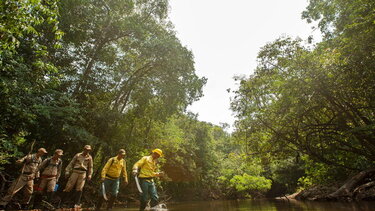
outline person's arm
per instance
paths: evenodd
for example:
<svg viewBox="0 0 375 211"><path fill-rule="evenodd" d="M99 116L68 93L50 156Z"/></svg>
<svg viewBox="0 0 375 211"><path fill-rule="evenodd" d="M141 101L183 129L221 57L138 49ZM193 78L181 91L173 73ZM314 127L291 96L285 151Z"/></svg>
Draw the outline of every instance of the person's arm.
<svg viewBox="0 0 375 211"><path fill-rule="evenodd" d="M56 183L59 179L61 174L62 166L62 161L60 161L60 164L59 162L57 172L56 179Z"/></svg>
<svg viewBox="0 0 375 211"><path fill-rule="evenodd" d="M128 184L128 180L126 168L126 162L124 159L123 161L122 174L124 179L124 183L127 184Z"/></svg>
<svg viewBox="0 0 375 211"><path fill-rule="evenodd" d="M133 174L138 174L139 168L141 168L143 166L146 159L146 157L143 157L133 165L133 169L131 170L133 170Z"/></svg>
<svg viewBox="0 0 375 211"><path fill-rule="evenodd" d="M93 172L93 160L91 156L90 155L90 159L88 165L88 171L87 172L88 176L88 180L91 180Z"/></svg>
<svg viewBox="0 0 375 211"><path fill-rule="evenodd" d="M155 165L155 171L154 169L153 175L156 177L160 177L161 176L161 172L159 171L160 169L157 161Z"/></svg>
<svg viewBox="0 0 375 211"><path fill-rule="evenodd" d="M38 165L37 172L43 173L44 172L39 172L43 169L45 169L48 162L48 158L44 160L43 161L39 166Z"/></svg>
<svg viewBox="0 0 375 211"><path fill-rule="evenodd" d="M70 175L68 174L72 171L74 163L75 163L77 158L78 154L76 154L68 165L65 170L65 174L68 175Z"/></svg>
<svg viewBox="0 0 375 211"><path fill-rule="evenodd" d="M40 178L40 174L41 174L38 168L35 173L35 178L39 179Z"/></svg>
<svg viewBox="0 0 375 211"><path fill-rule="evenodd" d="M27 155L16 161L17 164L21 164L25 162L27 161L25 160L27 160L29 156Z"/></svg>
<svg viewBox="0 0 375 211"><path fill-rule="evenodd" d="M112 159L114 158L110 158L106 163L102 170L101 175L101 179L104 180L109 168L111 165Z"/></svg>

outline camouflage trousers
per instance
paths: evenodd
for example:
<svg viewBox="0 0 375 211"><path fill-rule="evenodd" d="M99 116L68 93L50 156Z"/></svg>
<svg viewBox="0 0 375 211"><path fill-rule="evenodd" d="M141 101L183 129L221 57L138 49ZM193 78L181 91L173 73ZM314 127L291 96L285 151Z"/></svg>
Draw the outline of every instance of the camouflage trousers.
<svg viewBox="0 0 375 211"><path fill-rule="evenodd" d="M21 202L21 204L28 204L30 200L31 196L33 192L34 179L34 175L28 175L22 174L14 181L8 190L7 194L1 199L0 204L1 205L5 206L6 205L11 201L13 196L22 189L24 189L23 198Z"/></svg>
<svg viewBox="0 0 375 211"><path fill-rule="evenodd" d="M82 171L78 171L74 170L73 171L65 187L64 192L70 192L74 187L76 191L82 191L85 184L86 176L86 172Z"/></svg>
<svg viewBox="0 0 375 211"><path fill-rule="evenodd" d="M40 191L53 192L55 188L57 182L56 177L52 177L48 178L42 178L40 183L39 185L39 189Z"/></svg>

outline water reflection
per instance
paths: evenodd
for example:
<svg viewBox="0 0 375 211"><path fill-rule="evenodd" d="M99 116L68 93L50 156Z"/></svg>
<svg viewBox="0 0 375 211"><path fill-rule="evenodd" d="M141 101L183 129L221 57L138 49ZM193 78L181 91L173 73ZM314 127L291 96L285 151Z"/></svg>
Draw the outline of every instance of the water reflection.
<svg viewBox="0 0 375 211"><path fill-rule="evenodd" d="M272 200L241 200L235 201L199 201L189 202L169 203L167 208L171 211L287 211L340 211L375 211L375 202L344 203L336 202L304 202L292 200L288 201ZM133 208L117 209L117 211L122 210L138 210L134 205Z"/></svg>

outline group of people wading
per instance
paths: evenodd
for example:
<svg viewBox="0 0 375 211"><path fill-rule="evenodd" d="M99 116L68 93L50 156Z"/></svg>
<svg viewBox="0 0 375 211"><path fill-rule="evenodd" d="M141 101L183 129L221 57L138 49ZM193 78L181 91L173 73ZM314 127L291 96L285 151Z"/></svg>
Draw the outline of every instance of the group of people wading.
<svg viewBox="0 0 375 211"><path fill-rule="evenodd" d="M42 161L42 158L47 152L45 148L39 148L35 154L30 154L16 161L17 164L22 164L21 174L10 186L6 194L0 201L0 209L5 209L16 193L24 189L23 197L21 201L21 209L26 209L30 207L29 205L31 197L34 192L34 208L42 199L44 195L47 203L52 206L52 198L57 189L62 169L62 160L63 150L57 148L51 157L47 158ZM90 145L85 145L82 152L76 154L68 165L65 170L65 176L68 180L65 187L62 192L61 200L58 207L73 208L80 207L83 188L86 181L91 181L93 170L93 160L90 154L92 149ZM104 201L107 201L107 209L112 209L114 203L119 192L121 176L123 185L128 185L128 179L125 158L126 153L124 149L120 149L115 157L110 158L106 163L101 172L101 183L99 191L99 198L96 205L96 210L100 210ZM162 150L158 149L154 149L150 155L142 157L139 161L135 163L132 170L132 174L139 180L139 185L141 189L140 206L140 210L144 210L151 198L150 206L153 207L158 204L158 195L153 178L163 176L163 173L159 172L157 166L158 158L163 156ZM73 189L75 190L74 194L70 194ZM111 197L106 197L108 193Z"/></svg>

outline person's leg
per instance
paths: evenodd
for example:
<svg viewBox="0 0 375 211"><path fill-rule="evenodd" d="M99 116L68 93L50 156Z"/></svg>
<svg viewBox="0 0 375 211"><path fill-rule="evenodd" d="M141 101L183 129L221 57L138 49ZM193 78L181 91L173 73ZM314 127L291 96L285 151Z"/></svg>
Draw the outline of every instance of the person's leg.
<svg viewBox="0 0 375 211"><path fill-rule="evenodd" d="M95 206L95 210L97 211L100 210L104 200L103 196L100 194L99 195L98 200Z"/></svg>
<svg viewBox="0 0 375 211"><path fill-rule="evenodd" d="M113 205L117 197L119 189L120 181L119 179L115 180L111 180L110 185L111 183L110 187L111 197L109 200L107 208L108 210L113 208Z"/></svg>
<svg viewBox="0 0 375 211"><path fill-rule="evenodd" d="M33 193L33 189L34 181L33 179L29 179L26 183L24 187L24 196L22 202L21 200L21 204L23 207L27 207L30 201L32 193Z"/></svg>
<svg viewBox="0 0 375 211"><path fill-rule="evenodd" d="M54 191L56 184L56 178L49 178L47 181L46 189L47 193L46 192L47 198L47 202L52 203L52 199L53 197Z"/></svg>
<svg viewBox="0 0 375 211"><path fill-rule="evenodd" d="M73 172L70 176L67 183L66 182L65 190L64 188L63 192L70 192L74 187L77 181L78 174L74 172Z"/></svg>
<svg viewBox="0 0 375 211"><path fill-rule="evenodd" d="M82 195L82 191L76 191L74 195L74 207L80 207L81 199Z"/></svg>
<svg viewBox="0 0 375 211"><path fill-rule="evenodd" d="M25 186L27 179L28 178L24 178L24 175L22 175L14 181L9 188L6 195L1 199L0 206L4 207L11 201L13 196Z"/></svg>
<svg viewBox="0 0 375 211"><path fill-rule="evenodd" d="M67 199L71 199L71 195L70 193L76 184L77 182L78 174L74 172L70 175L70 176L64 190L63 189L63 193L61 201L61 206L62 206L68 201L70 201ZM68 204L70 205L70 203ZM70 207L72 206L68 206Z"/></svg>
<svg viewBox="0 0 375 211"><path fill-rule="evenodd" d="M36 209L37 209L41 207L42 197L43 199L43 193L45 189L47 183L47 179L46 178L42 178L39 183L34 190L35 194L34 193L33 208Z"/></svg>
<svg viewBox="0 0 375 211"><path fill-rule="evenodd" d="M86 177L86 173L82 173L78 174L76 186L76 193L74 201L75 205L76 206L80 206L81 202L81 200L83 188L85 184Z"/></svg>
<svg viewBox="0 0 375 211"><path fill-rule="evenodd" d="M153 207L157 205L158 205L159 201L159 196L158 196L156 187L154 182L152 182L151 184L150 182L149 189L149 193L151 197L151 201L150 206Z"/></svg>
<svg viewBox="0 0 375 211"><path fill-rule="evenodd" d="M140 184L142 191L142 193L140 199L140 211L142 211L146 208L148 200L149 200L148 194L149 182L145 181L147 180L141 179L140 180Z"/></svg>
<svg viewBox="0 0 375 211"><path fill-rule="evenodd" d="M96 204L96 209L94 210L100 210L102 205L104 201L103 191L102 184L104 184L104 188L107 193L108 188L109 188L108 184L108 180L106 178L100 185L99 189L99 193L98 200Z"/></svg>

